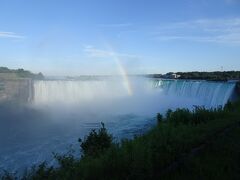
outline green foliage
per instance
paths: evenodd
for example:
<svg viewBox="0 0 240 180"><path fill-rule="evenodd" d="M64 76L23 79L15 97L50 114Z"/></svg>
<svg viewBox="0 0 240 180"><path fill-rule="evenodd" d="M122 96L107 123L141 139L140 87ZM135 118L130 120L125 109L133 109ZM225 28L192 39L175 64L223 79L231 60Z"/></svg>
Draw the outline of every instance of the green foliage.
<svg viewBox="0 0 240 180"><path fill-rule="evenodd" d="M196 71L192 72L178 72L175 74L180 75L179 79L190 79L203 80L220 81L225 81L234 79L239 80L240 80L240 71L224 71L206 72L201 72ZM158 74L151 74L146 76L154 78L164 78L164 75ZM174 72L170 72L166 74L170 74Z"/></svg>
<svg viewBox="0 0 240 180"><path fill-rule="evenodd" d="M172 111L169 115L169 118L166 120L170 122L170 123L174 123L176 125L181 124L179 123L187 124L191 121L192 117L191 118L192 114L188 109L176 109L173 113Z"/></svg>
<svg viewBox="0 0 240 180"><path fill-rule="evenodd" d="M37 74L35 74L29 71L22 69L16 69L16 70L5 68L7 67L0 67L0 73L6 73L15 74L19 77L21 78L25 78L40 79L44 79L44 77L42 73L41 72Z"/></svg>
<svg viewBox="0 0 240 180"><path fill-rule="evenodd" d="M163 116L159 113L157 113L157 120L158 124L162 122L163 118Z"/></svg>
<svg viewBox="0 0 240 180"><path fill-rule="evenodd" d="M207 80L220 81L224 81L234 79L240 79L240 71L217 71L213 72L179 72L176 74L180 75L180 79L198 79Z"/></svg>
<svg viewBox="0 0 240 180"><path fill-rule="evenodd" d="M224 111L226 112L227 110L228 112L231 111L229 112L234 111L239 111L240 105L240 101L232 102L228 101L224 107Z"/></svg>
<svg viewBox="0 0 240 180"><path fill-rule="evenodd" d="M172 112L171 108L170 110L169 108L166 112L166 118L169 119L170 119Z"/></svg>
<svg viewBox="0 0 240 180"><path fill-rule="evenodd" d="M240 166L239 162L240 156L240 140L239 142L240 136L240 126L235 126L230 129L232 130L227 131L219 136L210 141L209 145L205 147L204 151L202 151L196 156L194 156L186 160L185 163L180 166L170 173L167 174L160 179L172 180L179 179L189 180L198 179L209 179L207 180L218 179L228 180L240 179L240 170L239 172Z"/></svg>
<svg viewBox="0 0 240 180"><path fill-rule="evenodd" d="M181 109L179 108L174 111L168 110L166 114L166 121L167 121L175 125L183 124L188 125L186 124L196 125L201 123L205 123L210 120L215 120L215 119L228 117L231 110L232 111L234 109L234 105L230 102L226 104L226 105L224 108L220 107L217 108L207 109L204 107L198 106L194 106L193 112L188 109L183 108Z"/></svg>
<svg viewBox="0 0 240 180"><path fill-rule="evenodd" d="M101 123L102 128L101 126L97 133L95 129L90 132L88 136L85 137L83 141L80 138L79 140L82 151L84 156L93 156L95 157L102 153L112 145L112 136L108 134L108 133L104 125L104 123Z"/></svg>
<svg viewBox="0 0 240 180"><path fill-rule="evenodd" d="M53 178L54 170L54 168L52 167L48 167L46 163L47 162L44 162L42 163L36 167L35 166L33 167L32 168L26 175L24 175L22 179L32 179L36 180L51 179Z"/></svg>

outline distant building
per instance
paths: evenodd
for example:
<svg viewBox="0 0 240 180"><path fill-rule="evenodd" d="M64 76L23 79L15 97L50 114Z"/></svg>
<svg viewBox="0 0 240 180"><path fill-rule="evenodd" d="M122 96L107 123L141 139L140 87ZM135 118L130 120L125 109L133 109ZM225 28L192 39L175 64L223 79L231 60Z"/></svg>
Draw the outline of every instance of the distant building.
<svg viewBox="0 0 240 180"><path fill-rule="evenodd" d="M168 73L164 75L162 75L163 78L172 79L176 79L182 76L175 73Z"/></svg>

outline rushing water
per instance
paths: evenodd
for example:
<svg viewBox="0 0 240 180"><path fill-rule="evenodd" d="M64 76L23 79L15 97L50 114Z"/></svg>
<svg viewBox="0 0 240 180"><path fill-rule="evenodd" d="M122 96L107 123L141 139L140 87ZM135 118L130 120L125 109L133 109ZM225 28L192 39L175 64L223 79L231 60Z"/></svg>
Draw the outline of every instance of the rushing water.
<svg viewBox="0 0 240 180"><path fill-rule="evenodd" d="M154 86L159 88L162 89L165 95L173 96L184 97L188 99L196 99L204 106L209 108L211 107L224 106L232 95L235 85L235 83L234 83L212 82L208 81L178 80L159 80L155 81Z"/></svg>
<svg viewBox="0 0 240 180"><path fill-rule="evenodd" d="M50 165L55 163L52 160L52 152L63 153L67 152L70 145L79 155L79 146L77 139L84 136L93 128L98 128L101 121L104 122L109 130L117 139L124 137L128 138L137 133L142 133L155 123L155 116L157 112L163 112L169 108L185 107L190 108L194 105L203 105L209 108L212 107L223 106L231 96L235 86L235 83L229 83L198 81L172 80L157 80L138 78L131 78L129 82L124 82L127 80L113 79L103 80L59 80L35 81L33 85L33 95L31 104L21 108L16 106L10 107L0 106L0 169L5 169L13 171L22 171L27 167L37 164L46 159Z"/></svg>

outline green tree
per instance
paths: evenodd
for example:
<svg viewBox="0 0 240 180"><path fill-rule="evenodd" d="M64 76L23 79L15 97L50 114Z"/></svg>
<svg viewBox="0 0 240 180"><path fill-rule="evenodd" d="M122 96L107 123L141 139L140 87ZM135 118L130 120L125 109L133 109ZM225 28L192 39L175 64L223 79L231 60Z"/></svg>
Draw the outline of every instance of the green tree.
<svg viewBox="0 0 240 180"><path fill-rule="evenodd" d="M157 120L158 124L162 122L163 118L163 116L159 113L157 113Z"/></svg>
<svg viewBox="0 0 240 180"><path fill-rule="evenodd" d="M101 128L97 131L94 129L90 132L88 136L87 136L83 139L85 140L79 139L81 150L82 148L83 156L92 156L94 157L98 156L112 145L112 139L113 141L112 135L108 134L108 133L104 125L104 123L101 123Z"/></svg>

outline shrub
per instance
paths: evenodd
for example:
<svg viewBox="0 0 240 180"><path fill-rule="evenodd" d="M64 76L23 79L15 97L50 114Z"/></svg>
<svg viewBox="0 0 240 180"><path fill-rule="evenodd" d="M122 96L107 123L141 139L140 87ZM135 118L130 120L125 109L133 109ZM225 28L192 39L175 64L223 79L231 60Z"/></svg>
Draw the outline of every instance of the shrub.
<svg viewBox="0 0 240 180"><path fill-rule="evenodd" d="M163 118L163 116L159 113L157 113L157 122L158 124L162 122Z"/></svg>
<svg viewBox="0 0 240 180"><path fill-rule="evenodd" d="M96 130L94 129L90 132L88 136L85 136L84 140L79 139L80 145L82 150L83 156L91 156L95 157L100 155L101 153L107 149L112 145L112 141L113 139L111 135L109 134L108 133L104 125L104 123L101 123L101 127L102 126L96 133Z"/></svg>
<svg viewBox="0 0 240 180"><path fill-rule="evenodd" d="M191 111L187 110L189 109L184 109L184 108L182 109L177 109L173 112L171 111L169 116L168 118L169 122L174 124L177 125L181 123L186 124L187 124L191 121L192 117L192 115Z"/></svg>
<svg viewBox="0 0 240 180"><path fill-rule="evenodd" d="M22 179L27 179L25 180L30 179L38 180L47 179L51 179L54 173L53 174L54 170L53 167L48 167L46 163L47 162L44 162L39 165L35 167L32 167L31 171L27 172L29 173L25 175ZM18 179L17 177L16 179Z"/></svg>
<svg viewBox="0 0 240 180"><path fill-rule="evenodd" d="M168 120L171 116L171 113L174 112L170 109L168 109L166 113L166 117Z"/></svg>
<svg viewBox="0 0 240 180"><path fill-rule="evenodd" d="M224 109L226 111L233 111L234 107L234 106L232 102L229 101L225 104Z"/></svg>

